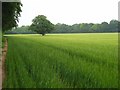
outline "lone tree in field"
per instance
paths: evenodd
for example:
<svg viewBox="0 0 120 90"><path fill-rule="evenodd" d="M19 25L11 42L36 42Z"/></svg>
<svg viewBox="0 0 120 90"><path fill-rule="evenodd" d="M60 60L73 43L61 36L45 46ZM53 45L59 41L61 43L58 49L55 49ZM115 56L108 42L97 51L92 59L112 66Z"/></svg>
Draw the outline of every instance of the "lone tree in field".
<svg viewBox="0 0 120 90"><path fill-rule="evenodd" d="M47 21L47 17L43 15L39 15L35 17L32 21L32 23L30 27L29 28L29 29L34 31L40 34L42 34L43 37L45 35L45 33L49 33L50 32L54 29L54 25L48 20Z"/></svg>
<svg viewBox="0 0 120 90"><path fill-rule="evenodd" d="M20 17L20 12L22 12L21 8L22 4L21 2L3 2L2 5L2 31L4 32L13 28L13 27L17 27L18 26L17 22L18 24L19 20L18 18Z"/></svg>

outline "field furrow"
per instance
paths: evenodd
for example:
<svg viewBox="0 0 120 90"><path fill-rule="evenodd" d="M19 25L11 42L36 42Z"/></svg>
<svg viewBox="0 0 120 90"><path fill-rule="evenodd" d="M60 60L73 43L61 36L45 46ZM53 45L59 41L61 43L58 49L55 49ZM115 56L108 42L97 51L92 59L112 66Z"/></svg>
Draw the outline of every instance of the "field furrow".
<svg viewBox="0 0 120 90"><path fill-rule="evenodd" d="M6 64L6 69L7 75L5 83L5 87L24 87L28 88L32 87L37 88L66 88L64 87L70 88L68 87L77 88L101 88L99 87L106 88L114 88L118 87L118 66L117 68L118 63L117 40L117 34L113 34L107 35L101 34L99 37L94 35L88 35L87 37L80 34L71 38L71 35L64 35L58 36L50 35L42 37L37 35L17 36L8 36L8 50ZM99 42L95 40L96 38L101 41ZM89 38L89 37L93 39L89 39Z"/></svg>

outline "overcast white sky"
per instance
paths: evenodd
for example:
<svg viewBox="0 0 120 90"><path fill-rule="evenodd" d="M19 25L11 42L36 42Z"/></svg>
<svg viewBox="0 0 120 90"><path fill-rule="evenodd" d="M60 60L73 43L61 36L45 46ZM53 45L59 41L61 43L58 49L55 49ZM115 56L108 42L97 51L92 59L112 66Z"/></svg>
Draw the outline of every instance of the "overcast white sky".
<svg viewBox="0 0 120 90"><path fill-rule="evenodd" d="M109 21L112 19L118 19L118 1L120 0L21 0L21 1L23 4L21 16L19 19L20 19L19 26L26 25L30 25L33 18L38 15L43 15L47 16L47 19L51 21L53 24L62 23L68 24L71 25L77 23L100 23L104 21L110 22Z"/></svg>

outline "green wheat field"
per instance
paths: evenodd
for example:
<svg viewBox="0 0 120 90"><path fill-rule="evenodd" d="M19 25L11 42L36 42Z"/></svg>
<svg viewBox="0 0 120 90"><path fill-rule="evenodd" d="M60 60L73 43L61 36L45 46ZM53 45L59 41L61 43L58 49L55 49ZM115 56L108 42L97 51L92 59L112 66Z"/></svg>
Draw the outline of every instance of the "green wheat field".
<svg viewBox="0 0 120 90"><path fill-rule="evenodd" d="M6 35L6 36L8 40L8 50L6 59L5 63L6 73L6 78L4 82L4 88L117 88L118 86L118 33L86 33L82 34L48 34L44 36L38 35L25 35L20 34L18 35Z"/></svg>

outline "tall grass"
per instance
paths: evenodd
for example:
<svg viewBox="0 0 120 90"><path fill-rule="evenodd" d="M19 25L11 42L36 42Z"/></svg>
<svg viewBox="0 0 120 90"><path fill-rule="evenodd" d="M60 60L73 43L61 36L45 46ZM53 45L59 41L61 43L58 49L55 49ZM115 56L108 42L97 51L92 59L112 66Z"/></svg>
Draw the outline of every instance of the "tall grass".
<svg viewBox="0 0 120 90"><path fill-rule="evenodd" d="M8 50L6 64L6 79L4 85L5 88L32 88L30 87L37 88L89 88L117 88L118 86L118 45L117 38L118 38L117 34L73 34L67 35L63 34L65 35L47 35L43 37L39 35L28 35L24 36L20 35L16 36L8 36Z"/></svg>

